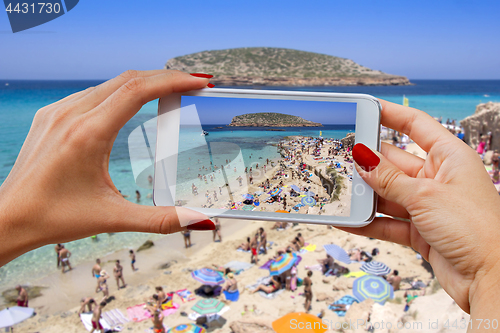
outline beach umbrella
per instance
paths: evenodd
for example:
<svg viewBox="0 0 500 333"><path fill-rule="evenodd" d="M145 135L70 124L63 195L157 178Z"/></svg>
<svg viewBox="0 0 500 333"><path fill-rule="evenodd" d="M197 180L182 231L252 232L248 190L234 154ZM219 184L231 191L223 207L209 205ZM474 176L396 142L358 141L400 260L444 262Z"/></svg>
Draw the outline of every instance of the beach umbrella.
<svg viewBox="0 0 500 333"><path fill-rule="evenodd" d="M278 188L268 193L272 196L275 196L281 193L282 189L281 191L281 188Z"/></svg>
<svg viewBox="0 0 500 333"><path fill-rule="evenodd" d="M202 315L218 313L224 307L224 303L220 301L213 298L208 298L210 299L203 299L197 302L191 309L196 312Z"/></svg>
<svg viewBox="0 0 500 333"><path fill-rule="evenodd" d="M249 211L253 210L254 208L254 206L252 205L246 205L242 207L242 210Z"/></svg>
<svg viewBox="0 0 500 333"><path fill-rule="evenodd" d="M316 203L316 200L311 196L306 196L302 198L301 202L304 206L305 205L313 207Z"/></svg>
<svg viewBox="0 0 500 333"><path fill-rule="evenodd" d="M305 333L323 333L327 331L328 325L323 324L320 318L316 316L307 313L300 312L296 313L290 313L278 319L272 323L273 330L277 333L287 333L292 332L296 329L298 332Z"/></svg>
<svg viewBox="0 0 500 333"><path fill-rule="evenodd" d="M300 192L300 190L299 186L295 185L291 185L290 188L297 192Z"/></svg>
<svg viewBox="0 0 500 333"><path fill-rule="evenodd" d="M256 195L260 195L264 193L265 192L259 191L255 192Z"/></svg>
<svg viewBox="0 0 500 333"><path fill-rule="evenodd" d="M349 264L351 263L351 261L348 254L344 249L337 245L333 244L328 244L323 246L327 254L328 254L333 258L344 263Z"/></svg>
<svg viewBox="0 0 500 333"><path fill-rule="evenodd" d="M374 300L374 301L383 305L388 299L392 299L394 296L394 291L392 286L387 281L382 278L378 276L366 275L361 277L354 280L353 287L353 295L361 302L366 299L370 298Z"/></svg>
<svg viewBox="0 0 500 333"><path fill-rule="evenodd" d="M371 275L384 276L390 273L391 269L386 265L380 262L376 261L372 261L370 262L365 263L359 268L363 271Z"/></svg>
<svg viewBox="0 0 500 333"><path fill-rule="evenodd" d="M247 200L253 200L254 198L254 196L250 194L246 193L248 194L243 194L242 197Z"/></svg>
<svg viewBox="0 0 500 333"><path fill-rule="evenodd" d="M0 312L0 328L10 327L27 319L33 316L34 310L33 308L15 306L13 307L7 308L1 311Z"/></svg>
<svg viewBox="0 0 500 333"><path fill-rule="evenodd" d="M203 328L193 324L182 324L168 330L167 333L206 333L206 330Z"/></svg>
<svg viewBox="0 0 500 333"><path fill-rule="evenodd" d="M205 285L220 285L224 283L224 280L217 271L207 268L201 268L203 269L196 270L191 273L192 277L199 282Z"/></svg>
<svg viewBox="0 0 500 333"><path fill-rule="evenodd" d="M274 212L281 213L290 213L288 211L284 210L278 210Z"/></svg>
<svg viewBox="0 0 500 333"><path fill-rule="evenodd" d="M306 196L311 196L311 197L315 196L315 193L311 192L312 191L308 191L304 193Z"/></svg>
<svg viewBox="0 0 500 333"><path fill-rule="evenodd" d="M270 271L270 275L273 276L280 275L293 267L297 260L297 255L293 253L294 254L285 253L280 256L274 261L271 264L269 269Z"/></svg>

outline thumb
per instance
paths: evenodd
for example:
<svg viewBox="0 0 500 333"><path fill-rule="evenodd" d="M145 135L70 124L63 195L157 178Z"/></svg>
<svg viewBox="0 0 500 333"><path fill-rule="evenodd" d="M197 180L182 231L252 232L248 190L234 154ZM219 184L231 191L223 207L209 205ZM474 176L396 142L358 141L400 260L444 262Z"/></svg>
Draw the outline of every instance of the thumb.
<svg viewBox="0 0 500 333"><path fill-rule="evenodd" d="M362 143L358 143L353 147L352 156L356 163L356 169L365 182L378 194L385 199L396 203L406 208L407 198L416 192L416 179L410 177L392 163L380 153L369 148Z"/></svg>
<svg viewBox="0 0 500 333"><path fill-rule="evenodd" d="M178 207L161 207L145 206L129 202L127 202L130 206L122 211L120 225L121 231L132 231L154 233L168 234L186 230L215 230L215 225L206 215L186 208Z"/></svg>

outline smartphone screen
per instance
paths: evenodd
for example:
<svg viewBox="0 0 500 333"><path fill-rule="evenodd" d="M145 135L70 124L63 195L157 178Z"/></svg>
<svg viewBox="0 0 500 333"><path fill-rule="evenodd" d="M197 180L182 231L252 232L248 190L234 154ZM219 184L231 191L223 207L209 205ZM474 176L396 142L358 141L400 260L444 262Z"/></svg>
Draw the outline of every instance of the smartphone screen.
<svg viewBox="0 0 500 333"><path fill-rule="evenodd" d="M175 205L180 206L229 210L240 210L257 212L343 216L348 217L351 213L353 163L351 153L354 142L357 103L345 102L191 96L181 96L181 107L192 111L181 113L177 162L177 177L175 187Z"/></svg>

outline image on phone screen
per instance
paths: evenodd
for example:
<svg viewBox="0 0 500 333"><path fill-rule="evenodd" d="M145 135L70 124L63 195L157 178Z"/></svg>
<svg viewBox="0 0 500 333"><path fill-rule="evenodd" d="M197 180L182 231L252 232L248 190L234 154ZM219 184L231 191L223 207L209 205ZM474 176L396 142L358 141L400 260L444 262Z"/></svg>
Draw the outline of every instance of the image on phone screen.
<svg viewBox="0 0 500 333"><path fill-rule="evenodd" d="M351 204L353 164L351 152L354 141L357 103L345 102L216 97L196 96L181 96L181 107L195 105L198 116L194 117L189 113L181 113L174 203L178 206L259 212L340 216L350 216Z"/></svg>

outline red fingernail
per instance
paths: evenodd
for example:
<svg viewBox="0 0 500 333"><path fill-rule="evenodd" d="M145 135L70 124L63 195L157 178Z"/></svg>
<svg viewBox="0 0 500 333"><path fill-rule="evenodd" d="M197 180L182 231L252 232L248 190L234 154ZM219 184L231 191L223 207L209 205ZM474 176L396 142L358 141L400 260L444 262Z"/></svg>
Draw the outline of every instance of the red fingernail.
<svg viewBox="0 0 500 333"><path fill-rule="evenodd" d="M207 78L209 79L213 77L213 75L201 73L190 73L190 75L197 77L203 78Z"/></svg>
<svg viewBox="0 0 500 333"><path fill-rule="evenodd" d="M209 88L213 88L215 85L211 83L208 83L207 86Z"/></svg>
<svg viewBox="0 0 500 333"><path fill-rule="evenodd" d="M373 170L377 167L380 162L380 158L370 149L362 143L358 143L353 147L352 154L353 158L360 167L365 171L369 172Z"/></svg>
<svg viewBox="0 0 500 333"><path fill-rule="evenodd" d="M187 228L189 230L215 230L215 223L208 219L192 224L188 225Z"/></svg>

